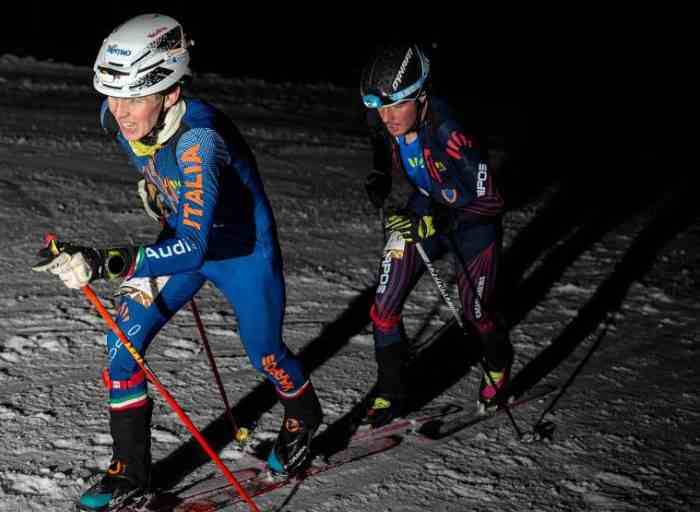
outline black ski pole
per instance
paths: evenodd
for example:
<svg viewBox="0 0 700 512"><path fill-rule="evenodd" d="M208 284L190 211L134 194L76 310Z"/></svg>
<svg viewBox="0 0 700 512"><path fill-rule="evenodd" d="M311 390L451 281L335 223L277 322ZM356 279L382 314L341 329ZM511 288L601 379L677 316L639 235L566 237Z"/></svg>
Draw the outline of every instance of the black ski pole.
<svg viewBox="0 0 700 512"><path fill-rule="evenodd" d="M226 415L231 425L234 439L241 444L245 443L249 439L250 432L247 427L239 426L233 415L231 406L230 406L224 386L222 382L214 356L209 343L203 323L196 304L193 297L190 302L190 306L195 322L197 328L211 368L222 399L224 404Z"/></svg>
<svg viewBox="0 0 700 512"><path fill-rule="evenodd" d="M387 241L387 232L385 224L385 211L383 206L379 208L380 221L382 229L383 240L384 246L386 245Z"/></svg>

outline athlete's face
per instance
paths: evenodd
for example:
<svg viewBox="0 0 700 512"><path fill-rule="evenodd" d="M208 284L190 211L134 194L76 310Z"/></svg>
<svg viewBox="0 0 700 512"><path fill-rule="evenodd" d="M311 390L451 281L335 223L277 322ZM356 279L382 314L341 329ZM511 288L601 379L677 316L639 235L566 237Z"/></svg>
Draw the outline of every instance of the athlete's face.
<svg viewBox="0 0 700 512"><path fill-rule="evenodd" d="M136 141L150 133L158 121L162 109L166 109L173 105L179 96L179 87L176 90L166 95L158 94L132 98L126 98L108 97L108 105L110 110L117 122L123 136L129 141Z"/></svg>
<svg viewBox="0 0 700 512"><path fill-rule="evenodd" d="M382 107L378 109L379 114L384 124L389 132L392 136L399 136L404 135L415 126L418 113L417 108L417 101L404 101L390 106Z"/></svg>

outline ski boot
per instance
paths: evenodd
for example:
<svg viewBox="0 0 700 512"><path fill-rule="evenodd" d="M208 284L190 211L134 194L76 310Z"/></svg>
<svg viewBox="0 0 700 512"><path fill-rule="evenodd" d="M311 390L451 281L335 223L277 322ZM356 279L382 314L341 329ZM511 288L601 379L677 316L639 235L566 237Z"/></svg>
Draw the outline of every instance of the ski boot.
<svg viewBox="0 0 700 512"><path fill-rule="evenodd" d="M496 409L501 402L497 398L499 391L506 386L509 379L510 370L507 367L499 370L491 370L483 371L481 379L477 403L479 414L485 414L496 410Z"/></svg>
<svg viewBox="0 0 700 512"><path fill-rule="evenodd" d="M513 349L507 331L498 327L490 332L481 334L484 352L484 358L482 368L482 372L477 401L478 410L480 414L484 414L495 411L507 398L501 395L509 380L513 356Z"/></svg>
<svg viewBox="0 0 700 512"><path fill-rule="evenodd" d="M378 378L375 387L375 393L370 397L369 405L359 423L358 430L364 430L378 428L390 423L402 415L407 393L403 375L406 352L406 343L400 342L374 350L378 366Z"/></svg>
<svg viewBox="0 0 700 512"><path fill-rule="evenodd" d="M379 428L385 426L401 416L403 409L403 399L400 397L390 397L386 396L376 396L370 399L370 403L364 415L359 422L359 431Z"/></svg>
<svg viewBox="0 0 700 512"><path fill-rule="evenodd" d="M289 477L294 475L305 468L310 459L310 447L312 439L321 424L323 415L319 401L311 382L307 381L298 396L291 398L281 398L285 413L278 437L268 457L267 462L268 467L273 474Z"/></svg>
<svg viewBox="0 0 700 512"><path fill-rule="evenodd" d="M77 510L86 511L104 511L120 503L134 502L146 496L149 487L150 473L150 422L152 411L152 403L150 399L145 406L123 411L110 411L110 428L113 439L113 456L111 464L101 479L82 494L77 505Z"/></svg>
<svg viewBox="0 0 700 512"><path fill-rule="evenodd" d="M77 506L77 510L84 511L103 511L115 506L120 503L133 502L146 495L147 489L143 484L132 478L130 478L127 472L127 465L121 461L114 459L111 463L105 474L97 483L93 485L82 494Z"/></svg>
<svg viewBox="0 0 700 512"><path fill-rule="evenodd" d="M513 362L513 346L510 342L507 330L502 327L497 327L491 331L480 334L484 353L482 368L481 381L479 385L479 394L477 398L477 406L480 414L485 414L494 411L505 402L507 397L502 395L510 378L510 369Z"/></svg>

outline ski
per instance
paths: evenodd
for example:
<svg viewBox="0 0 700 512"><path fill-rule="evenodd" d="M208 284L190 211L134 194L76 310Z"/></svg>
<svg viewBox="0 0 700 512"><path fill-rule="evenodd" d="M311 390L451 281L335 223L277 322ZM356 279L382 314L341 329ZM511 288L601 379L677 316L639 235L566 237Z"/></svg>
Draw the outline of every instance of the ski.
<svg viewBox="0 0 700 512"><path fill-rule="evenodd" d="M334 469L340 466L384 452L399 445L403 441L401 437L387 435L350 445L346 448L325 458L317 457L308 468L301 473L291 477L270 474L268 470L257 466L240 470L234 473L242 486L251 497L262 495L291 484L296 485L301 484L306 479ZM151 497L147 504L134 504L116 509L120 512L198 512L204 511L213 512L243 501L235 489L222 477L217 475L204 484L160 494Z"/></svg>
<svg viewBox="0 0 700 512"><path fill-rule="evenodd" d="M148 512L154 510L169 510L186 499L193 499L199 496L205 496L231 486L227 479L219 474L213 474L198 481L167 491L153 492L134 498L127 498L111 505L105 512ZM260 470L251 468L246 468L231 471L240 484L257 476Z"/></svg>
<svg viewBox="0 0 700 512"><path fill-rule="evenodd" d="M426 407L409 414L381 427L374 429L359 430L351 437L349 442L353 443L382 436L407 434L411 437L418 437L425 441L434 441L456 433L470 426L499 415L506 411L503 407L483 413L478 412L476 405L471 410L455 404L447 404ZM560 388L556 386L543 384L534 387L508 402L508 407L512 410L550 394Z"/></svg>
<svg viewBox="0 0 700 512"><path fill-rule="evenodd" d="M300 484L305 479L351 462L384 452L398 445L405 439L428 443L442 440L481 422L497 417L506 411L503 407L483 414L474 409L467 410L455 404L445 404L422 408L379 428L357 431L348 439L346 447L324 458L316 452L314 463L301 474L293 477L271 475L262 460L258 464L232 472L250 496L259 496L291 484ZM243 501L237 492L222 475L215 475L201 482L151 496L147 502L125 504L109 509L109 512L197 512L204 510L212 512ZM512 410L541 399L560 388L550 385L538 385L509 402L508 407Z"/></svg>
<svg viewBox="0 0 700 512"><path fill-rule="evenodd" d="M439 418L429 421L424 422L416 429L411 432L415 436L425 441L437 441L455 434L465 429L481 422L486 421L505 413L505 407L500 407L482 414L476 410L466 412L460 412L445 418ZM517 397L508 402L508 409L513 410L543 398L559 389L557 386L543 384L534 387Z"/></svg>
<svg viewBox="0 0 700 512"><path fill-rule="evenodd" d="M444 404L425 407L401 417L387 424L377 428L365 428L356 430L349 440L350 444L384 436L395 435L399 435L411 431L417 430L423 425L430 422L444 420L464 412L461 406L454 404Z"/></svg>

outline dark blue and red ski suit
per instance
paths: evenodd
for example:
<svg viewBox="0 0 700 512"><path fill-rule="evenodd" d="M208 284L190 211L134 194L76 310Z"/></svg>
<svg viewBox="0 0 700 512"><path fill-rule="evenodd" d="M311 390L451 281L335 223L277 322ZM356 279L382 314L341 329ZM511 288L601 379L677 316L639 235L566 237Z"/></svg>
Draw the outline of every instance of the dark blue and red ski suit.
<svg viewBox="0 0 700 512"><path fill-rule="evenodd" d="M403 137L393 137L386 130L376 110L369 110L368 117L373 145L375 170L391 176L392 189L386 204L387 209L402 209L417 217L431 215L438 233L420 242L432 261L450 252L453 256L463 316L484 340L499 327L494 316L493 298L502 239L501 219L503 201L487 163L485 152L473 137L464 132L442 100L431 95L425 105L417 101L419 119L416 140L407 145ZM401 353L398 347L405 344L402 333L401 314L404 303L426 268L414 244L392 235L385 246L379 271L379 282L371 310L380 376L379 383L382 387L382 366L387 366L382 353ZM505 366L508 357L505 336L500 336L501 340L484 347L486 359L496 368ZM388 394L397 390L386 384Z"/></svg>
<svg viewBox="0 0 700 512"><path fill-rule="evenodd" d="M185 110L176 133L150 154L141 154L121 135L105 100L101 110L102 127L114 137L147 182L155 186L164 205L165 229L156 243L139 247L134 266L120 288L121 299L117 323L142 355L159 330L178 310L189 302L206 281L213 283L229 301L238 320L240 338L254 367L265 374L283 397L295 397L305 386L307 380L298 361L282 341L282 324L285 305L285 285L282 270L282 261L272 212L251 151L231 121L208 104L198 100L185 98ZM111 410L118 411L142 406L148 401L143 373L115 335L107 335L108 369L105 379L109 388Z"/></svg>

